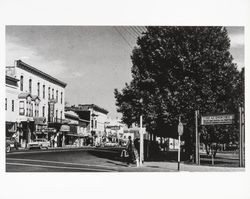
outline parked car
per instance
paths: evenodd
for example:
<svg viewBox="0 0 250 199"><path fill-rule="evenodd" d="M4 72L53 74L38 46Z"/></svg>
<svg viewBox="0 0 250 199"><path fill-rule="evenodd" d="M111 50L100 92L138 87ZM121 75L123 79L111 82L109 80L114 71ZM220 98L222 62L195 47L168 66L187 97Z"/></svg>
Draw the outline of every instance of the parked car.
<svg viewBox="0 0 250 199"><path fill-rule="evenodd" d="M108 142L104 144L106 145L104 146L110 147L114 147L118 146L118 143Z"/></svg>
<svg viewBox="0 0 250 199"><path fill-rule="evenodd" d="M27 147L28 149L35 148L40 148L40 149L44 148L48 149L49 145L50 147L50 142L44 138L39 138L37 139L36 139L32 142L28 143Z"/></svg>
<svg viewBox="0 0 250 199"><path fill-rule="evenodd" d="M14 149L18 150L18 147L20 147L20 145L16 140L15 138L11 137L6 137L6 152L8 153L12 151Z"/></svg>

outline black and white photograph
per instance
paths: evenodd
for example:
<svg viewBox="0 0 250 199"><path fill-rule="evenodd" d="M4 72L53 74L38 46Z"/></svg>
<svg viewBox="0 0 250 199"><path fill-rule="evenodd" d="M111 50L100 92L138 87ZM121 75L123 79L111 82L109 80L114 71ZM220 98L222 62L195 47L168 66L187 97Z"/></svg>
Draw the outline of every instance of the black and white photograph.
<svg viewBox="0 0 250 199"><path fill-rule="evenodd" d="M143 172L208 171L244 171L245 160L244 123L244 27L201 26L59 26L6 26L6 96L5 100L6 122L6 172L37 172L72 172L124 172Z"/></svg>
<svg viewBox="0 0 250 199"><path fill-rule="evenodd" d="M175 9L171 10L171 4L159 0L136 4L96 3L89 3L95 12L82 2L77 7L74 0L69 4L53 4L17 3L1 3L6 9L1 16L5 16L11 7L10 17L1 21L1 37L2 101L2 134L0 143L2 156L1 174L3 177L0 184L4 190L0 197L21 198L48 198L126 198L130 197L145 198L218 198L249 198L250 194L247 190L249 161L248 139L247 66L249 62L249 27L246 18L250 4L243 0L229 4L212 2L205 7L195 0L189 2L173 3Z"/></svg>

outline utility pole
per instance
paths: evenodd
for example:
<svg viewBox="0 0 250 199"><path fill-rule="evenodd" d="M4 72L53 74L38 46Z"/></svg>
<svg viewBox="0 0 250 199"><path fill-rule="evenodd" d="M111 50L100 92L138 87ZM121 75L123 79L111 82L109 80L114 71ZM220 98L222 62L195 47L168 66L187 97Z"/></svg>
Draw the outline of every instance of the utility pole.
<svg viewBox="0 0 250 199"><path fill-rule="evenodd" d="M239 107L239 132L240 130L239 142L240 146L239 144L239 166L242 167L244 166L243 151L244 150L243 147L243 138L244 140L243 136L244 138L243 131L244 133L244 128L242 128L243 126L243 120L242 116L243 112L243 108L241 107Z"/></svg>
<svg viewBox="0 0 250 199"><path fill-rule="evenodd" d="M200 165L198 164L200 164L199 149L199 140L198 125L198 110L196 110L195 113L195 128L196 146L195 144L196 151L195 149L196 153L196 157L195 155L196 159L196 164Z"/></svg>
<svg viewBox="0 0 250 199"><path fill-rule="evenodd" d="M143 134L142 119L142 114L140 117L140 166L142 166L144 158L143 156L144 156L143 152L144 154L143 146L144 142L143 144Z"/></svg>
<svg viewBox="0 0 250 199"><path fill-rule="evenodd" d="M180 157L181 153L180 155L181 149L181 139L180 138L183 133L183 125L181 121L181 117L179 117L178 132L178 146L179 144L178 149L178 171L180 171Z"/></svg>

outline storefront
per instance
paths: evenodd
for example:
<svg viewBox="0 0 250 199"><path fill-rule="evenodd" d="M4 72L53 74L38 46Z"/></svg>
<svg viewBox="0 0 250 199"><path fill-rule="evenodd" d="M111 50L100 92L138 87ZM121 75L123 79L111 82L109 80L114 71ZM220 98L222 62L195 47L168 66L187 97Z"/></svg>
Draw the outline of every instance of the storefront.
<svg viewBox="0 0 250 199"><path fill-rule="evenodd" d="M48 132L44 130L48 128L47 127L46 118L44 117L34 117L35 129L36 138L46 138L48 141Z"/></svg>
<svg viewBox="0 0 250 199"><path fill-rule="evenodd" d="M17 131L17 123L13 122L6 122L6 137L12 137Z"/></svg>

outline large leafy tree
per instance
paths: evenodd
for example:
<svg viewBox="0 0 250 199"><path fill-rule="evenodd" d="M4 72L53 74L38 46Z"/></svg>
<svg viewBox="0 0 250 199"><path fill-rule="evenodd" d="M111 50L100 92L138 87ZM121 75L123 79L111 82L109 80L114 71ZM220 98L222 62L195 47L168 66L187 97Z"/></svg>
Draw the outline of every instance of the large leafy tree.
<svg viewBox="0 0 250 199"><path fill-rule="evenodd" d="M192 133L194 129L194 114L195 110L199 110L201 114L212 113L220 113L237 112L239 101L244 94L238 89L242 85L240 76L242 76L233 62L233 58L229 52L230 42L226 28L222 27L166 27L150 26L137 41L137 45L132 52L132 81L128 84L121 91L115 90L116 105L118 106L118 111L123 114L123 121L129 125L134 122L138 122L141 114L144 116L144 123L150 133L161 136L168 137L173 137L178 134L171 127L176 126L179 116L182 116L182 121L186 123L184 136L184 139L192 139ZM224 132L220 132L218 136Z"/></svg>

